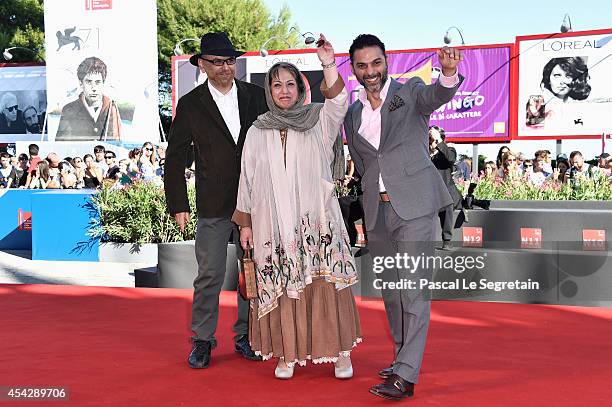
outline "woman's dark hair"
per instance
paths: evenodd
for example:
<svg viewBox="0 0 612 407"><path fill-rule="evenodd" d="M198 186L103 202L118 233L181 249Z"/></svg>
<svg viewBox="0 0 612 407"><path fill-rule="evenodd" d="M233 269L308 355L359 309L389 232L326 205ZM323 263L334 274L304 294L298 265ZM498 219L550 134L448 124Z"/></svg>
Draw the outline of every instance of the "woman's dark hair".
<svg viewBox="0 0 612 407"><path fill-rule="evenodd" d="M141 154L141 149L137 147L128 152L128 156L130 159L134 159L135 158L137 154Z"/></svg>
<svg viewBox="0 0 612 407"><path fill-rule="evenodd" d="M44 179L45 182L49 180L50 176L49 170L49 166L46 160L42 160L38 162L37 166L40 172L40 176Z"/></svg>
<svg viewBox="0 0 612 407"><path fill-rule="evenodd" d="M306 91L304 82L301 75L300 71L293 65L285 62L280 62L275 64L270 68L269 75L269 81L268 85L271 89L272 81L274 79L279 79L279 70L284 69L288 71L292 75L296 81L298 88L299 95L298 96L298 101L301 96Z"/></svg>
<svg viewBox="0 0 612 407"><path fill-rule="evenodd" d="M94 160L93 156L91 154L87 154L83 156L83 162L85 162L88 157L92 159L93 160Z"/></svg>
<svg viewBox="0 0 612 407"><path fill-rule="evenodd" d="M497 155L496 164L498 168L501 167L502 162L502 158L504 151L504 149L507 149L507 151L511 151L510 150L508 146L501 146L499 150Z"/></svg>
<svg viewBox="0 0 612 407"><path fill-rule="evenodd" d="M591 87L588 83L589 77L587 65L583 57L563 57L559 58L553 58L544 66L543 71L541 84L547 89L552 92L550 81L550 77L553 69L557 65L573 79L573 80L569 86L570 90L567 96L575 100L584 100L590 95Z"/></svg>
<svg viewBox="0 0 612 407"><path fill-rule="evenodd" d="M355 38L349 49L349 53L351 62L352 64L355 51L361 49L368 47L379 47L384 55L386 56L384 43L377 37L371 34L361 34Z"/></svg>

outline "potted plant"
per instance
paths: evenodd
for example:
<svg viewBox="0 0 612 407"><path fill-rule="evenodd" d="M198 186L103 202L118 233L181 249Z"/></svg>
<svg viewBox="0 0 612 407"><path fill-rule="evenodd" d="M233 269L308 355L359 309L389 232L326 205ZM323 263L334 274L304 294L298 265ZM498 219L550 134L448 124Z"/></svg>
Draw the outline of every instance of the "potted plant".
<svg viewBox="0 0 612 407"><path fill-rule="evenodd" d="M158 251L158 244L163 243L188 241L195 239L196 217L192 218L185 231L181 232L178 226L167 210L163 188L157 183L137 180L120 188L113 186L105 185L92 198L92 204L98 214L98 218L92 218L89 233L90 238L100 240L100 261L137 262L149 263L157 261ZM195 188L189 188L188 192L192 213L195 213Z"/></svg>

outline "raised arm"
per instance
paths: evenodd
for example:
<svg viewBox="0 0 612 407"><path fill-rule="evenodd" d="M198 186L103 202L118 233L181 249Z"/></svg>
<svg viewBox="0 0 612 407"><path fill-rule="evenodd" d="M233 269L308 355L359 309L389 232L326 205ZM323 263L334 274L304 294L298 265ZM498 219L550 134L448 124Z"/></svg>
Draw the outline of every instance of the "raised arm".
<svg viewBox="0 0 612 407"><path fill-rule="evenodd" d="M443 47L437 51L438 60L442 68L442 72L436 83L432 85L427 85L419 78L414 78L409 81L410 88L414 95L420 112L425 115L429 115L438 108L452 99L463 80L462 76L458 74L458 64L462 61L463 57L462 52L457 49L449 47Z"/></svg>
<svg viewBox="0 0 612 407"><path fill-rule="evenodd" d="M321 112L321 118L323 130L324 143L329 153L328 155L332 158L333 145L337 139L340 128L348 107L348 94L343 81L338 72L335 60L335 53L332 45L323 34L320 34L317 51L317 55L323 68L324 81L321 84L321 91L325 99L324 106Z"/></svg>

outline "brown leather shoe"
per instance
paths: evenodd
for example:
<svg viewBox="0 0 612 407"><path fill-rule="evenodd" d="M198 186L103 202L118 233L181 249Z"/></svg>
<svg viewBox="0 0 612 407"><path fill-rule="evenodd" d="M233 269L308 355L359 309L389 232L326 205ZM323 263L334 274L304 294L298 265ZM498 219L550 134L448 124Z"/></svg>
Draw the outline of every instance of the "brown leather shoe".
<svg viewBox="0 0 612 407"><path fill-rule="evenodd" d="M379 377L383 378L381 379L385 379L387 378L391 375L393 374L393 365L390 365L392 366L383 369L378 372Z"/></svg>
<svg viewBox="0 0 612 407"><path fill-rule="evenodd" d="M414 395L414 384L405 380L396 374L391 374L383 383L374 386L369 389L370 393L383 398L391 400L400 400Z"/></svg>

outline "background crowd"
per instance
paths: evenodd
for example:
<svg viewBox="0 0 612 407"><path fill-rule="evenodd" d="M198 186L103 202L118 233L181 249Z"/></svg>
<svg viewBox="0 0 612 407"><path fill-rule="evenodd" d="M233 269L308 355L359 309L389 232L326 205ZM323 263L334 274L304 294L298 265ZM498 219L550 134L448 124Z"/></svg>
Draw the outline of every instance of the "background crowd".
<svg viewBox="0 0 612 407"><path fill-rule="evenodd" d="M165 147L157 146L150 142L145 142L141 148L134 148L128 152L128 158L118 159L117 154L101 145L94 146L93 153L82 156L60 158L57 153L51 152L45 158L39 156L39 146L31 143L28 148L28 154L22 153L17 156L13 156L6 152L0 153L0 188L39 189L63 189L98 188L105 185L115 188L120 188L137 180L141 180L161 183L163 179L165 156Z"/></svg>

